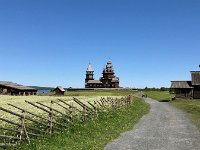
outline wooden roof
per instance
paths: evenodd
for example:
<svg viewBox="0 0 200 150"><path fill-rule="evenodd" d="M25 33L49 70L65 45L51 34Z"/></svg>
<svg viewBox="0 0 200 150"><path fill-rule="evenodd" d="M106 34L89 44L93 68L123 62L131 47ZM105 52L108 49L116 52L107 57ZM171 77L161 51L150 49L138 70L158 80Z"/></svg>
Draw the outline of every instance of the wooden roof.
<svg viewBox="0 0 200 150"><path fill-rule="evenodd" d="M171 81L171 87L169 88L178 89L176 88L188 89L193 88L191 85L191 81Z"/></svg>
<svg viewBox="0 0 200 150"><path fill-rule="evenodd" d="M33 88L21 85L16 83L5 81L0 81L0 86L8 87L11 88L19 90L33 90L38 91L34 88Z"/></svg>
<svg viewBox="0 0 200 150"><path fill-rule="evenodd" d="M191 71L192 83L192 85L200 85L200 71Z"/></svg>
<svg viewBox="0 0 200 150"><path fill-rule="evenodd" d="M102 84L102 82L98 80L90 80L86 83L93 84Z"/></svg>
<svg viewBox="0 0 200 150"><path fill-rule="evenodd" d="M119 82L119 78L117 77L113 77L115 78L112 78L111 82Z"/></svg>
<svg viewBox="0 0 200 150"><path fill-rule="evenodd" d="M52 91L56 91L54 90L59 89L60 91L65 92L65 89L63 87L59 86L58 86Z"/></svg>

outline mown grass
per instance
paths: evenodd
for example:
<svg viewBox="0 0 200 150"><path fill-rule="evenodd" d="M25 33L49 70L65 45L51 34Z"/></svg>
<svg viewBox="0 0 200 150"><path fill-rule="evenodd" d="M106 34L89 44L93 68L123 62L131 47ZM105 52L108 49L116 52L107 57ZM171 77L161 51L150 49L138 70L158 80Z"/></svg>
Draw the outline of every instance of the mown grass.
<svg viewBox="0 0 200 150"><path fill-rule="evenodd" d="M170 101L173 96L173 94L170 94L169 91L146 91L142 93L148 94L147 95L147 97L149 97L153 99L155 99L161 101Z"/></svg>
<svg viewBox="0 0 200 150"><path fill-rule="evenodd" d="M188 116L192 122L196 125L199 131L200 131L200 100L175 100L171 101L171 103L172 105L185 111L186 113L187 111Z"/></svg>
<svg viewBox="0 0 200 150"><path fill-rule="evenodd" d="M59 134L53 135L50 137L46 137L42 138L32 141L31 145L24 144L17 148L21 150L42 150L46 149L57 150L94 150L98 150L103 149L106 144L111 140L117 138L119 134L132 128L135 123L146 113L147 113L149 109L149 105L144 102L144 101L137 98L134 98L133 104L127 108L127 107L117 110L111 110L104 112L100 113L98 117L92 120L90 120L85 123L77 123L73 126L70 127L66 130Z"/></svg>

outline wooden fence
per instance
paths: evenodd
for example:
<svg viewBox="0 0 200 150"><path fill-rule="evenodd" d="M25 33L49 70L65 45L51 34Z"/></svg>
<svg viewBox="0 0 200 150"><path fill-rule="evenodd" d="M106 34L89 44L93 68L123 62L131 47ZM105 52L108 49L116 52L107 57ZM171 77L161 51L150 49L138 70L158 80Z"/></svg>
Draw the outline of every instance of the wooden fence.
<svg viewBox="0 0 200 150"><path fill-rule="evenodd" d="M18 118L18 122L13 121L7 118L0 118L1 122L5 122L7 126L0 126L0 147L5 148L9 146L16 146L20 144L24 141L28 142L30 144L32 139L46 135L54 133L58 133L66 129L71 125L78 119L79 121L84 122L95 117L97 117L99 112L108 109L119 109L123 107L129 106L132 102L132 97L130 94L129 96L120 98L107 97L107 98L102 97L99 101L87 102L82 102L76 98L73 98L73 100L70 104L63 100L59 99L50 102L50 106L48 106L39 102L33 103L29 101L24 101L29 105L39 110L44 112L46 115L40 115L35 112L31 112L31 110L26 110L18 106L9 103L8 105L20 111L22 113L19 113L0 107L0 110L10 114ZM62 107L64 111L62 112L54 107L56 105ZM43 117L47 116L49 117Z"/></svg>

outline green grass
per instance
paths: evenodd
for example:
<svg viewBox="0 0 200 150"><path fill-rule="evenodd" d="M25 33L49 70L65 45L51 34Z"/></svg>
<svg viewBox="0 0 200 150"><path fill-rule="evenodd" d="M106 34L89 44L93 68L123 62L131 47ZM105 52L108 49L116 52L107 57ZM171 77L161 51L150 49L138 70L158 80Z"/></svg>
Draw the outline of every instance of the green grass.
<svg viewBox="0 0 200 150"><path fill-rule="evenodd" d="M42 138L34 140L31 145L22 145L17 149L27 150L31 149L32 150L42 150L46 149L57 150L93 150L98 150L103 149L106 144L111 140L116 138L123 132L128 130L132 128L135 123L146 113L147 113L149 109L149 105L144 102L144 101L137 98L134 98L133 104L129 107L123 108L119 110L112 110L105 112L99 114L98 118L88 121L84 124L78 123L68 129L60 134L53 135L50 137Z"/></svg>
<svg viewBox="0 0 200 150"><path fill-rule="evenodd" d="M65 92L65 95L68 96L126 96L130 94L132 94L135 92L132 90L126 90L128 89L122 90L123 89L119 90L85 90L69 91Z"/></svg>
<svg viewBox="0 0 200 150"><path fill-rule="evenodd" d="M187 111L188 116L192 122L196 125L199 131L200 131L200 100L175 100L171 101L171 103L172 105L185 111L186 113Z"/></svg>
<svg viewBox="0 0 200 150"><path fill-rule="evenodd" d="M167 101L172 100L170 99L174 96L167 91L146 91L142 93L146 93L148 98L149 96L150 98L162 101Z"/></svg>
<svg viewBox="0 0 200 150"><path fill-rule="evenodd" d="M87 90L78 91L67 91L65 94L65 96L14 96L4 95L0 95L0 106L7 109L12 110L18 113L20 113L22 112L6 104L9 103L10 103L17 106L27 110L31 110L31 112L37 112L37 114L43 115L47 115L46 113L26 103L25 100L27 100L34 103L36 102L40 102L46 105L50 106L51 99L52 100L54 100L61 99L70 103L72 101L73 97L75 97L82 101L82 102L98 100L102 97L109 96L116 97L120 97L125 96L129 94L133 94L133 91L131 90ZM0 117L9 119L13 121L18 121L18 118L10 114L0 110ZM53 107L54 108L63 112L65 109L55 104ZM0 124L1 125L5 126L7 123L1 121Z"/></svg>

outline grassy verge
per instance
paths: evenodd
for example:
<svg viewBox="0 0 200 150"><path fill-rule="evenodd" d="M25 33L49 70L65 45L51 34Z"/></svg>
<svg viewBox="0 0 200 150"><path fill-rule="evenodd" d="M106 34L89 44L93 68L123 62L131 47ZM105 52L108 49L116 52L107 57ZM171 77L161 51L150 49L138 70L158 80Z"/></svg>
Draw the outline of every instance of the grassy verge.
<svg viewBox="0 0 200 150"><path fill-rule="evenodd" d="M168 101L172 99L170 98L174 96L167 91L146 91L142 93L148 94L147 95L147 97L151 97L150 98L162 101Z"/></svg>
<svg viewBox="0 0 200 150"><path fill-rule="evenodd" d="M185 111L186 113L187 111L188 116L192 122L196 125L200 132L200 100L174 100L172 101L171 102L172 105Z"/></svg>
<svg viewBox="0 0 200 150"><path fill-rule="evenodd" d="M119 110L112 110L105 112L101 113L98 118L88 121L84 124L78 123L68 129L60 134L54 135L50 137L42 138L32 141L32 145L22 145L16 149L28 150L26 149L37 150L42 149L61 150L81 150L79 149L86 150L92 149L94 150L103 149L106 144L111 140L114 139L119 136L120 133L128 130L132 128L135 123L146 113L147 113L149 109L149 105L147 104L143 101L137 98L134 98L134 102L133 103L130 107L121 109Z"/></svg>

